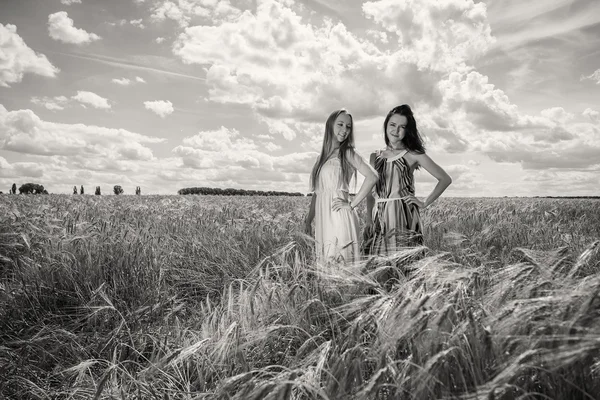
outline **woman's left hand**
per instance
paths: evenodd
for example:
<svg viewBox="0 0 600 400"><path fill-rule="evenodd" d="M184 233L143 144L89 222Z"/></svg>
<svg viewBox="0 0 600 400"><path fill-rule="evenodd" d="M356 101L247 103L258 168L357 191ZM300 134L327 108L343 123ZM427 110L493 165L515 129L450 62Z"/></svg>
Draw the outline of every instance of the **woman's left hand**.
<svg viewBox="0 0 600 400"><path fill-rule="evenodd" d="M338 211L342 209L346 209L351 210L351 208L350 201L338 197L333 200L332 209L334 211Z"/></svg>
<svg viewBox="0 0 600 400"><path fill-rule="evenodd" d="M410 205L411 204L416 206L420 209L424 209L425 207L425 203L417 198L413 195L409 195L402 198L406 203Z"/></svg>

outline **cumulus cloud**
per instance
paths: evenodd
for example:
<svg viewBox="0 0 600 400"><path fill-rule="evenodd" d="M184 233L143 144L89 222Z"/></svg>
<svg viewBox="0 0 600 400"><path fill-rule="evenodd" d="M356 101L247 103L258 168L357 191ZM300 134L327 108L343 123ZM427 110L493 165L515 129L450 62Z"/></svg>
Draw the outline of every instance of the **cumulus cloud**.
<svg viewBox="0 0 600 400"><path fill-rule="evenodd" d="M153 159L152 150L145 145L164 142L165 139L151 137L135 133L122 129L114 129L82 124L69 124L55 123L42 120L31 110L8 111L4 106L0 105L0 149L7 150L28 155L79 157L83 159L87 157L91 160L103 160L109 163L116 160L128 161L144 160L148 161Z"/></svg>
<svg viewBox="0 0 600 400"><path fill-rule="evenodd" d="M545 109L540 112L541 115L553 121L560 123L566 123L574 118L574 114L568 112L561 107L552 107L554 108Z"/></svg>
<svg viewBox="0 0 600 400"><path fill-rule="evenodd" d="M231 5L230 0L212 0L208 1L188 0L163 0L156 3L151 17L154 22L162 22L166 20L171 20L176 22L182 27L186 27L194 20L201 20L213 22L217 22L223 20L231 20L242 14L241 10Z"/></svg>
<svg viewBox="0 0 600 400"><path fill-rule="evenodd" d="M472 62L483 53L493 41L487 21L485 5L468 0L441 2L425 0L367 2L363 8L364 13L381 27L377 30L370 29L363 38L349 31L344 24L326 20L319 26L304 21L299 7L292 2L260 0L253 9L216 22L189 26L174 42L173 51L184 63L207 65L206 79L210 89L206 100L227 104L243 104L254 110L257 118L267 126L271 134L281 135L290 140L301 132L295 127L296 122L323 122L330 112L343 106L361 114L359 118L370 118L383 115L394 105L410 100L412 104L424 103L431 107L439 106L443 94L438 82L451 71L470 71ZM384 41L401 43L391 51L378 48ZM450 140L456 148L461 147L460 140ZM410 9L418 9L418 14L402 13Z"/></svg>
<svg viewBox="0 0 600 400"><path fill-rule="evenodd" d="M272 156L264 151L251 139L243 136L235 129L230 129L223 127L212 131L202 131L193 136L184 138L181 145L173 148L173 153L181 158L184 166L195 169L223 169L229 173L234 169L239 176L246 176L249 180L254 173L254 179L268 179L265 174L277 176L282 180L298 180L297 174L306 174L312 165L316 156L315 152L294 153L283 156ZM233 175L229 179L236 177Z"/></svg>
<svg viewBox="0 0 600 400"><path fill-rule="evenodd" d="M81 4L81 0L61 0L61 4L66 5L71 5L76 3Z"/></svg>
<svg viewBox="0 0 600 400"><path fill-rule="evenodd" d="M89 105L94 108L101 109L110 109L111 105L109 104L108 99L102 97L92 92L86 91L77 91L76 95L72 96L72 99L78 101L83 106Z"/></svg>
<svg viewBox="0 0 600 400"><path fill-rule="evenodd" d="M144 107L149 110L153 112L162 118L164 118L174 112L173 104L169 101L158 100L154 101L144 101Z"/></svg>
<svg viewBox="0 0 600 400"><path fill-rule="evenodd" d="M269 142L264 145L265 149L266 149L271 152L282 149L282 147L272 142Z"/></svg>
<svg viewBox="0 0 600 400"><path fill-rule="evenodd" d="M68 13L64 11L60 11L49 15L48 20L48 30L51 38L65 43L82 45L80 44L87 44L101 39L101 37L93 33L89 33L83 29L74 27L74 21L68 17Z"/></svg>
<svg viewBox="0 0 600 400"><path fill-rule="evenodd" d="M234 22L224 21L217 25L199 25L186 28L174 43L174 53L186 63L209 65L206 77L210 88L208 100L215 102L245 104L255 110L261 121L267 125L271 133L279 133L290 140L298 133L287 121L302 121L323 122L330 112L342 106L363 112L363 117L380 115L396 102L399 95L416 100L434 99L438 96L435 84L438 77L419 72L417 66L401 60L399 54L382 53L372 43L356 37L341 23L334 24L327 20L320 28L303 22L301 16L284 3L267 0L260 0L254 13L247 11L236 17Z"/></svg>
<svg viewBox="0 0 600 400"><path fill-rule="evenodd" d="M10 178L14 179L19 178L41 178L44 174L44 169L42 163L24 162L16 162L11 164L4 158L0 156L0 178Z"/></svg>
<svg viewBox="0 0 600 400"><path fill-rule="evenodd" d="M51 111L55 111L64 110L70 100L65 96L56 96L54 97L32 97L31 100L32 103L43 107Z"/></svg>
<svg viewBox="0 0 600 400"><path fill-rule="evenodd" d="M155 40L157 44L163 43L166 39L163 37L157 37Z"/></svg>
<svg viewBox="0 0 600 400"><path fill-rule="evenodd" d="M142 78L138 76L136 76L135 81L139 83L146 83L146 81Z"/></svg>
<svg viewBox="0 0 600 400"><path fill-rule="evenodd" d="M402 51L402 55L405 60L415 63L421 68L430 68L436 70L449 72L459 67L464 68L481 55L494 43L489 23L487 19L487 12L485 3L471 0L447 0L443 1L433 0L380 0L365 2L362 7L365 16L373 20L388 32L395 34Z"/></svg>
<svg viewBox="0 0 600 400"><path fill-rule="evenodd" d="M17 26L9 24L4 25L0 22L0 54L2 54L2 62L0 62L0 87L8 87L13 83L20 83L25 74L29 73L47 77L54 77L58 74L59 70L49 62L45 55L36 53L29 47L17 33Z"/></svg>

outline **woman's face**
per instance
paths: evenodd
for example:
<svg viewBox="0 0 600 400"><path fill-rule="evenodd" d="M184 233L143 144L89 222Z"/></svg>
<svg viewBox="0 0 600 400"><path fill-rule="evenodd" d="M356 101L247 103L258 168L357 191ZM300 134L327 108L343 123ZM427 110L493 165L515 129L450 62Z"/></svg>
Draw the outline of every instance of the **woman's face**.
<svg viewBox="0 0 600 400"><path fill-rule="evenodd" d="M386 135L389 141L392 146L400 144L405 135L405 130L407 123L407 117L399 114L392 115L388 121L386 129Z"/></svg>
<svg viewBox="0 0 600 400"><path fill-rule="evenodd" d="M352 120L351 116L345 113L341 113L336 119L334 123L333 130L333 137L338 143L342 143L349 136L352 131Z"/></svg>

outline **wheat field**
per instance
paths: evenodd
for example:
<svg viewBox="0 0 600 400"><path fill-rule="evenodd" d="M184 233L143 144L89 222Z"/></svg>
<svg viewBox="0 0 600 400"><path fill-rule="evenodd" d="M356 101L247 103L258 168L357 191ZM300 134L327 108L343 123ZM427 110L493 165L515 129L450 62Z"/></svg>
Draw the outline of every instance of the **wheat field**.
<svg viewBox="0 0 600 400"><path fill-rule="evenodd" d="M600 399L600 201L591 199L441 199L424 213L426 247L408 249L392 256L324 270L315 267L312 238L301 233L308 197L126 196L4 195L0 197L0 399L503 399Z"/></svg>

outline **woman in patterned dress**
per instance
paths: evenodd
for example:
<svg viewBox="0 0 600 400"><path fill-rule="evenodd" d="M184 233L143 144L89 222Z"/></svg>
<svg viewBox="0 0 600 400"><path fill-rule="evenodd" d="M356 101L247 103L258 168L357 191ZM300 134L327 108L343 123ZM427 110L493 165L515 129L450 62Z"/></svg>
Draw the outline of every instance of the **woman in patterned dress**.
<svg viewBox="0 0 600 400"><path fill-rule="evenodd" d="M423 243L423 230L420 211L432 204L446 189L452 182L451 177L427 155L411 109L408 105L402 105L392 109L387 115L383 125L386 148L371 154L370 163L379 175L373 194L368 194L367 201L366 229L372 239L364 249L368 254L389 254L397 251L404 247L419 245ZM413 171L422 167L439 181L426 200L420 200L415 195Z"/></svg>
<svg viewBox="0 0 600 400"><path fill-rule="evenodd" d="M316 253L318 263L323 264L330 260L351 262L359 256L359 225L355 208L371 191L377 180L377 174L373 169L354 149L353 121L351 115L346 110L342 109L332 113L326 121L322 150L312 170L310 183L313 193L308 214L305 220L305 232L310 235L312 221L315 220L315 231ZM356 175L356 171L360 172L365 178L361 188L351 202L349 198L349 183L352 177Z"/></svg>

